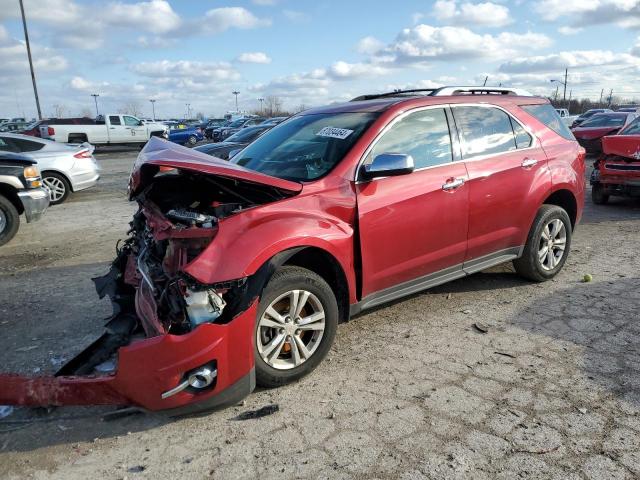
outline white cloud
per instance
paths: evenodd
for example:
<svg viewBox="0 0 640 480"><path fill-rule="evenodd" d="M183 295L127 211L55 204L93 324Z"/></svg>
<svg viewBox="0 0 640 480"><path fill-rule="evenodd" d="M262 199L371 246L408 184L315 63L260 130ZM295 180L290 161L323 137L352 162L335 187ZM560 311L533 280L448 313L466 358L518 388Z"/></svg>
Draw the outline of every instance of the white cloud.
<svg viewBox="0 0 640 480"><path fill-rule="evenodd" d="M365 63L349 63L342 61L338 61L331 65L327 72L333 79L344 80L356 78L358 77L383 75L389 73L389 69L378 65Z"/></svg>
<svg viewBox="0 0 640 480"><path fill-rule="evenodd" d="M568 19L572 27L581 27L590 25L614 23L622 27L640 29L640 0L538 0L535 5L535 10L546 20L557 20L564 17Z"/></svg>
<svg viewBox="0 0 640 480"><path fill-rule="evenodd" d="M238 79L239 75L232 65L226 62L177 61L162 60L153 62L144 62L136 64L131 67L132 71L142 76L157 78L193 78L196 82L200 79L233 80Z"/></svg>
<svg viewBox="0 0 640 480"><path fill-rule="evenodd" d="M271 25L271 21L267 19L262 19L257 17L248 10L242 7L222 7L209 10L205 13L204 20L201 25L202 31L208 33L220 33L232 28L245 29L251 29Z"/></svg>
<svg viewBox="0 0 640 480"><path fill-rule="evenodd" d="M449 24L472 26L499 27L512 23L509 8L503 5L491 2L484 2L478 3L464 2L460 3L455 0L439 0L434 4L433 11L433 15L440 21Z"/></svg>
<svg viewBox="0 0 640 480"><path fill-rule="evenodd" d="M236 60L241 63L267 64L271 63L272 59L266 54L262 52L246 52L238 56Z"/></svg>
<svg viewBox="0 0 640 480"><path fill-rule="evenodd" d="M301 23L306 22L310 20L310 16L303 12L289 9L285 9L282 13L288 20L294 23Z"/></svg>
<svg viewBox="0 0 640 480"><path fill-rule="evenodd" d="M100 19L110 26L123 27L130 27L156 33L165 33L173 31L177 29L181 26L181 20L178 14L174 12L170 4L165 0L152 0L145 2L139 2L132 4L118 2L108 3L97 18Z"/></svg>
<svg viewBox="0 0 640 480"><path fill-rule="evenodd" d="M557 29L560 34L568 36L573 35L580 33L583 29L578 27L564 26L561 27Z"/></svg>
<svg viewBox="0 0 640 480"><path fill-rule="evenodd" d="M562 72L566 68L571 68L598 67L616 65L631 65L639 63L632 55L624 53L616 53L611 51L599 50L585 50L583 51L567 51L546 55L521 58L504 63L499 67L500 72L509 73L555 72Z"/></svg>
<svg viewBox="0 0 640 480"><path fill-rule="evenodd" d="M356 46L356 50L360 53L368 55L372 55L378 52L385 46L383 42L372 36L368 36L361 39Z"/></svg>
<svg viewBox="0 0 640 480"><path fill-rule="evenodd" d="M254 5L265 6L272 6L276 4L277 2L277 0L252 0L252 3L256 4Z"/></svg>
<svg viewBox="0 0 640 480"><path fill-rule="evenodd" d="M428 25L422 24L411 28L406 28L400 33L394 42L390 44L377 55L379 62L390 62L398 64L418 64L433 61L438 61L485 58L495 60L510 58L523 52L549 47L552 42L546 35L529 32L522 34L507 32L503 32L497 35L483 34L478 34L464 27L435 27Z"/></svg>
<svg viewBox="0 0 640 480"><path fill-rule="evenodd" d="M81 91L86 93L91 92L96 92L100 91L104 94L105 89L106 89L110 86L109 82L93 82L88 80L83 77L79 76L74 76L69 83L70 87L75 90Z"/></svg>

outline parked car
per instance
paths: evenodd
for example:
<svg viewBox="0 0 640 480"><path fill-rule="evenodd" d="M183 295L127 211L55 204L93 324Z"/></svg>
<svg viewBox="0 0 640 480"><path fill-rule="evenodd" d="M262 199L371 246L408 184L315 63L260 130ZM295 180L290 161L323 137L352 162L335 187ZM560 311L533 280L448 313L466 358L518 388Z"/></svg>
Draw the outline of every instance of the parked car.
<svg viewBox="0 0 640 480"><path fill-rule="evenodd" d="M225 127L226 127L232 123L232 121L230 120L224 120L224 121L220 123L217 125L213 124L206 127L204 133L206 138L208 139L212 139L213 140L215 135L218 139L219 137L219 133L218 135L214 134L214 131L218 130L218 131Z"/></svg>
<svg viewBox="0 0 640 480"><path fill-rule="evenodd" d="M598 154L602 153L602 137L609 135L614 135L636 118L638 114L623 112L612 112L610 113L604 113L596 114L584 122L578 127L572 129L573 134L581 145L586 149L587 153L592 154Z"/></svg>
<svg viewBox="0 0 640 480"><path fill-rule="evenodd" d="M130 178L130 198L139 203L128 238L120 246L109 274L94 280L99 296L111 296L115 309L105 334L51 378L0 374L0 404L43 405L102 403L186 413L232 404L252 391L256 383L270 388L294 381L314 370L329 352L339 323L361 311L510 260L518 274L533 281L548 281L560 272L569 254L573 230L582 215L584 196L585 153L545 98L515 95L511 89L448 87L426 92L396 92L367 96L365 100L307 110L267 132L228 162L154 138L141 151Z"/></svg>
<svg viewBox="0 0 640 480"><path fill-rule="evenodd" d="M616 112L625 112L638 113L638 107L621 107L616 110Z"/></svg>
<svg viewBox="0 0 640 480"><path fill-rule="evenodd" d="M576 115L571 115L568 109L562 108L556 108L555 110L559 115L565 125L569 126L573 125L574 121L579 117Z"/></svg>
<svg viewBox="0 0 640 480"><path fill-rule="evenodd" d="M224 127L219 128L212 131L212 139L217 142L218 141L222 141L235 133L241 129L260 124L264 119L259 117L244 117L231 122L230 124Z"/></svg>
<svg viewBox="0 0 640 480"><path fill-rule="evenodd" d="M259 125L263 126L264 125L269 125L274 126L279 124L286 120L286 119L290 117L270 117L272 118L268 118L259 124Z"/></svg>
<svg viewBox="0 0 640 480"><path fill-rule="evenodd" d="M169 131L169 135L168 137L169 141L182 145L188 145L192 146L203 140L204 136L200 127L196 127L192 126L190 127L186 126L188 127L174 129Z"/></svg>
<svg viewBox="0 0 640 480"><path fill-rule="evenodd" d="M72 145L61 144L53 141L17 134L0 133L0 151L20 153L36 161L43 181L49 190L52 205L63 203L71 193L80 191L96 185L99 178L99 168L93 156L94 147L90 144Z"/></svg>
<svg viewBox="0 0 640 480"><path fill-rule="evenodd" d="M229 160L231 153L241 150L273 127L268 125L264 127L261 123L260 125L243 129L226 139L225 141L216 143L211 143L199 146L193 149L224 160Z"/></svg>
<svg viewBox="0 0 640 480"><path fill-rule="evenodd" d="M4 124L0 126L0 132L18 132L26 128L30 125L30 122L18 121L11 121Z"/></svg>
<svg viewBox="0 0 640 480"><path fill-rule="evenodd" d="M596 204L606 204L611 196L640 197L640 118L637 118L616 135L606 136L602 139L603 154L595 161L590 180L592 188L592 201Z"/></svg>
<svg viewBox="0 0 640 480"><path fill-rule="evenodd" d="M79 143L88 142L94 145L143 145L152 137L167 137L167 127L159 123L146 123L131 115L111 114L104 116L100 116L90 125L73 123L72 121L65 123L55 123L53 127L49 124L47 128L52 128L53 134L49 138L62 143Z"/></svg>
<svg viewBox="0 0 640 480"><path fill-rule="evenodd" d="M230 122L222 118L215 119L210 119L207 123L207 125L202 129L206 139L211 139L211 132L216 128L228 125Z"/></svg>
<svg viewBox="0 0 640 480"><path fill-rule="evenodd" d="M45 212L49 204L49 193L43 185L35 160L23 155L0 151L0 246L8 243L18 231L20 223L20 215L24 213L27 223L39 220Z"/></svg>
<svg viewBox="0 0 640 480"><path fill-rule="evenodd" d="M575 128L582 124L585 121L590 118L594 115L601 113L609 113L614 112L610 109L606 108L600 108L596 109L590 109L585 112L577 117L569 128Z"/></svg>

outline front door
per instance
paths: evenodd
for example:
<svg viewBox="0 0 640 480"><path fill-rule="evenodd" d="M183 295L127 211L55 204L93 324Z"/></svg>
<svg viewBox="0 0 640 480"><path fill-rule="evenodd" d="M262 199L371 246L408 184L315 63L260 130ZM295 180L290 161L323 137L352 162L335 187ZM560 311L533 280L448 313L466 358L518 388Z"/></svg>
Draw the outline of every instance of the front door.
<svg viewBox="0 0 640 480"><path fill-rule="evenodd" d="M460 273L466 250L468 211L467 173L463 162L455 162L448 119L444 108L429 108L405 114L394 120L385 133L375 141L364 159L366 164L382 153L396 153L412 155L416 171L405 175L358 182L356 186L362 267L362 299L374 293L379 297L395 296L394 292L408 293L424 279Z"/></svg>
<svg viewBox="0 0 640 480"><path fill-rule="evenodd" d="M130 137L128 142L146 142L146 134L147 130L145 125L137 118L132 116L124 115L123 118L125 126L128 132Z"/></svg>

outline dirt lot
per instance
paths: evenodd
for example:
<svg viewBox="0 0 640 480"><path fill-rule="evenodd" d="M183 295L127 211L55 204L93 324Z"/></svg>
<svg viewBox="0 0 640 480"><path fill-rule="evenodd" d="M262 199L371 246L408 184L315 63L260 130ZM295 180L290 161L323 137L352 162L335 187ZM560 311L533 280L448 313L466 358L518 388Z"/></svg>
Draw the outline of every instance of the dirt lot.
<svg viewBox="0 0 640 480"><path fill-rule="evenodd" d="M340 327L330 358L305 380L282 389L255 392L240 406L200 417L175 420L156 415L138 415L107 421L100 419L106 408L65 408L46 415L19 409L4 420L34 420L27 424L0 423L0 478L114 479L207 478L340 478L369 479L520 478L640 478L640 255L640 203L619 201L597 208L588 201L583 222L575 234L573 251L563 272L552 282L534 285L520 280L508 266L486 271L362 315ZM3 371L50 372L97 336L110 309L107 301L98 301L89 278L104 271L135 207L125 200L126 180L136 153L98 154L103 171L100 185L49 211L42 222L23 226L14 242L0 250L0 364ZM279 404L281 411L261 419L234 421L236 414L273 403ZM473 329L474 322L484 322L489 328L485 335ZM593 283L581 283L584 273L593 274Z"/></svg>

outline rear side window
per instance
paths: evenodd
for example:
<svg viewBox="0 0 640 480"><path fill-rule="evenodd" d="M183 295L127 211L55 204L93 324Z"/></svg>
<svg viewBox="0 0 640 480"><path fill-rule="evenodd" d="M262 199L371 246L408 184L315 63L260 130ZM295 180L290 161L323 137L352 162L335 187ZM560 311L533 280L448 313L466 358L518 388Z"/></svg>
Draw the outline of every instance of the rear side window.
<svg viewBox="0 0 640 480"><path fill-rule="evenodd" d="M517 121L512 118L510 118L515 136L516 146L518 149L527 148L531 146L533 141L532 137Z"/></svg>
<svg viewBox="0 0 640 480"><path fill-rule="evenodd" d="M418 169L452 162L452 151L449 127L444 109L429 109L410 114L393 125L377 142L365 161L365 165L369 163L377 156L386 153L398 153L413 156L415 168Z"/></svg>
<svg viewBox="0 0 640 480"><path fill-rule="evenodd" d="M562 137L568 140L575 140L575 138L570 130L563 122L560 117L552 106L553 105L546 103L548 104L524 105L519 106L528 113L544 124L549 128Z"/></svg>
<svg viewBox="0 0 640 480"><path fill-rule="evenodd" d="M109 116L109 120L112 125L121 125L120 117L118 116Z"/></svg>
<svg viewBox="0 0 640 480"><path fill-rule="evenodd" d="M39 150L43 148L45 144L37 142L23 139L14 138L10 140L16 145L19 152L31 152Z"/></svg>
<svg viewBox="0 0 640 480"><path fill-rule="evenodd" d="M500 109L474 106L461 106L453 108L454 117L459 133L462 145L463 157L468 158L476 156L496 154L516 150L516 142L510 117Z"/></svg>

